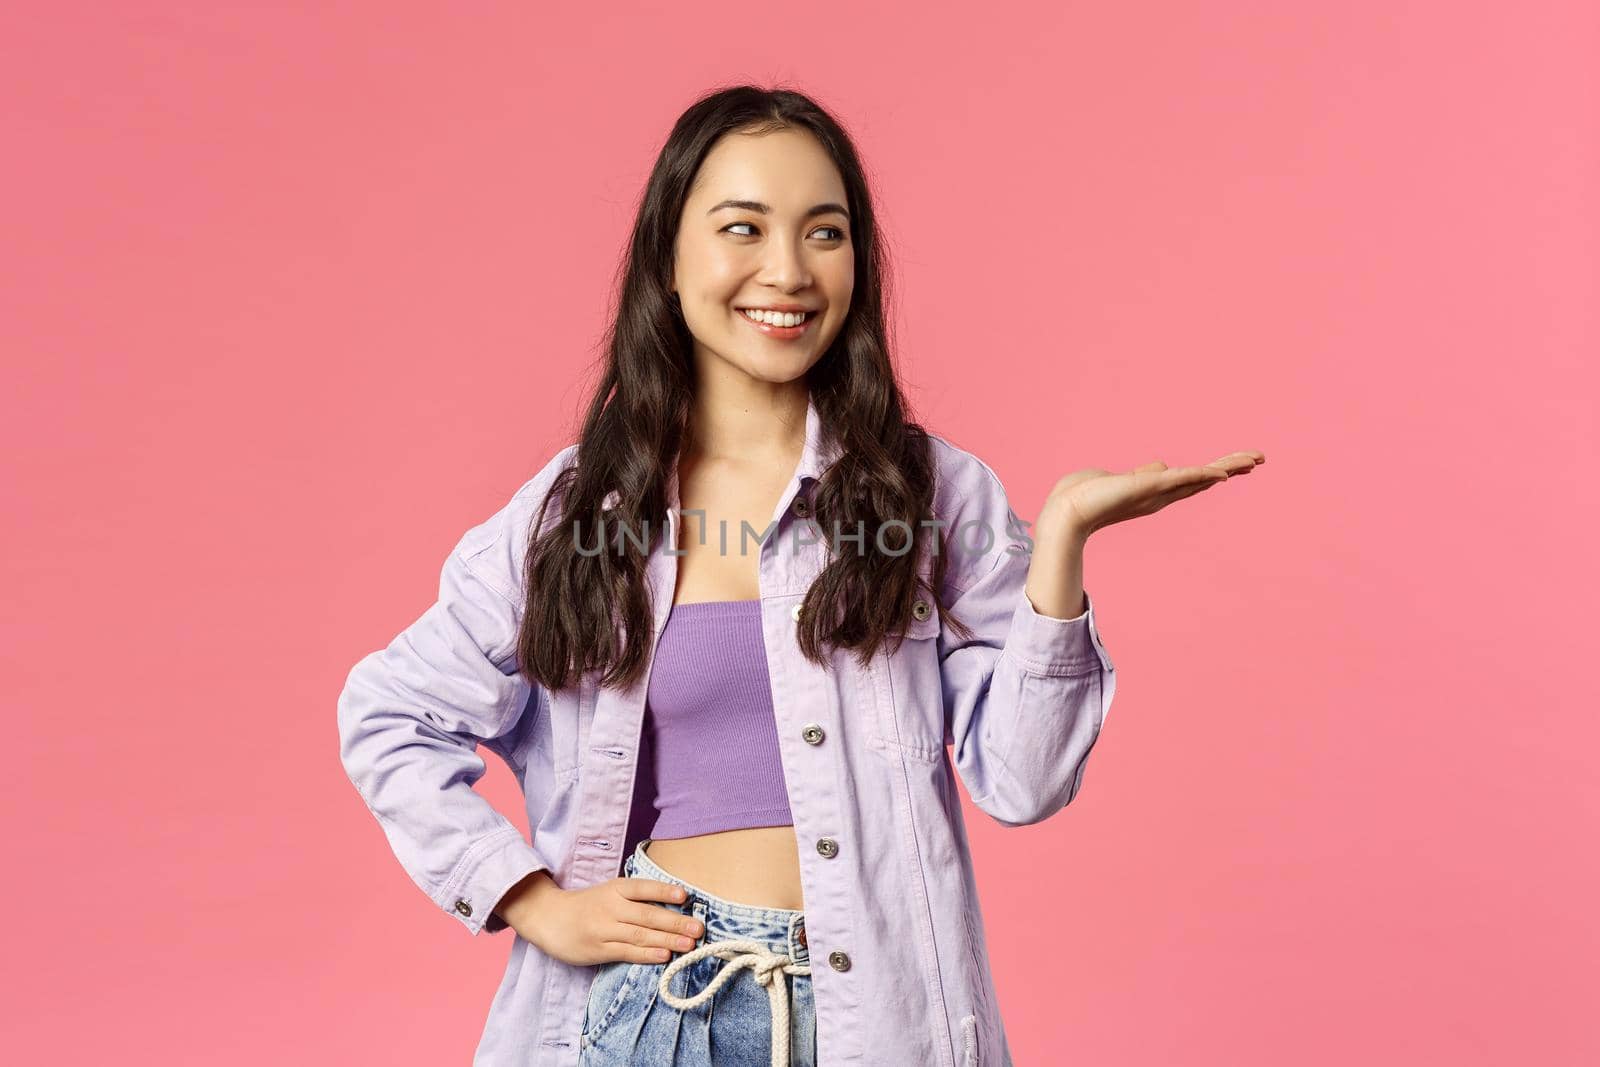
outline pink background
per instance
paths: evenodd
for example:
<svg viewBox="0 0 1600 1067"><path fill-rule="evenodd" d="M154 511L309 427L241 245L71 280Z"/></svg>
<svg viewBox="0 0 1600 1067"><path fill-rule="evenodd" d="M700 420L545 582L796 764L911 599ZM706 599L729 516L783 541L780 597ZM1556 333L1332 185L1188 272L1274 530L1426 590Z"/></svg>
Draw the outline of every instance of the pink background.
<svg viewBox="0 0 1600 1067"><path fill-rule="evenodd" d="M1255 474L1095 536L1085 574L1122 681L1076 804L1046 824L1007 832L968 808L1001 1000L1019 1064L1595 1063L1599 884L1593 619L1600 153L1594 4L1358 3L1313 11L1275 4L985 5L966 12L664 3L573 14L540 4L11 5L3 12L0 343L6 359L4 568L6 931L4 1044L13 1063L468 1063L511 941L469 937L407 879L338 764L333 704L349 668L427 606L445 551L572 436L636 195L672 120L702 89L739 80L785 81L815 94L849 123L875 175L901 283L899 357L918 416L995 465L1027 519L1060 473L1261 448L1270 462ZM521 823L515 783L492 761L486 794Z"/></svg>

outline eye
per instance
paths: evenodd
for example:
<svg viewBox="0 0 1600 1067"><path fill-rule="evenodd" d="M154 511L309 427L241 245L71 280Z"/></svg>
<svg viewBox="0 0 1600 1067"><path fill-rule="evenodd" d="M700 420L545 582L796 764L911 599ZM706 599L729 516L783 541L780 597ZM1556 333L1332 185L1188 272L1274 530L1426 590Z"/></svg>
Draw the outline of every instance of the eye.
<svg viewBox="0 0 1600 1067"><path fill-rule="evenodd" d="M841 228L833 226L824 226L813 232L830 231L834 236L821 238L828 241L842 241L846 235ZM722 228L721 232L731 232L737 227L746 227L755 230L755 224L747 222L736 222ZM755 233L738 233L737 236L755 236Z"/></svg>

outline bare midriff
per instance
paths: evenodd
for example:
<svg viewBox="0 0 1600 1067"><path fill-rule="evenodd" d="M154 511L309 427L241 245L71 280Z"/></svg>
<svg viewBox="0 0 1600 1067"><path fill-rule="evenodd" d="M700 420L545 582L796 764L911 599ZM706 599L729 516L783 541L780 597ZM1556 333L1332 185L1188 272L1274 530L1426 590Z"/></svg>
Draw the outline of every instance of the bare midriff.
<svg viewBox="0 0 1600 1067"><path fill-rule="evenodd" d="M645 850L651 860L668 873L729 902L768 908L804 910L796 836L792 826L737 829L674 839L651 840Z"/></svg>

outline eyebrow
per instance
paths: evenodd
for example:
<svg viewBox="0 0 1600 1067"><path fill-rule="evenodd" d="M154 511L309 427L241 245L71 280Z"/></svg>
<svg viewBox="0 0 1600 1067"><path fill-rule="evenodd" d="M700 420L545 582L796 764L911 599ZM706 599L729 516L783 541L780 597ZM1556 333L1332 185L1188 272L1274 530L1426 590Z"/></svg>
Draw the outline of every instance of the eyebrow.
<svg viewBox="0 0 1600 1067"><path fill-rule="evenodd" d="M730 199L719 202L708 210L708 215L724 209L740 209L769 215L773 210L770 206L762 202L751 200ZM815 205L803 213L802 219L825 214L836 213L850 219L849 211L843 206L832 201Z"/></svg>

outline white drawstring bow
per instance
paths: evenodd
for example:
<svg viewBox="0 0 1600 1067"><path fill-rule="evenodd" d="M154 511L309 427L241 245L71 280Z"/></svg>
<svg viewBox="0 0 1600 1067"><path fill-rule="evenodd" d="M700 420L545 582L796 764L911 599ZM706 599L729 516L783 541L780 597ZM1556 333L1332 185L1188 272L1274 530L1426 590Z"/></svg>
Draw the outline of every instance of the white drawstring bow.
<svg viewBox="0 0 1600 1067"><path fill-rule="evenodd" d="M691 1009L709 1000L722 985L744 968L749 968L758 982L767 987L772 1018L771 1067L788 1067L789 1057L790 1012L787 983L782 975L811 975L810 965L797 963L788 955L770 952L763 943L744 939L729 939L704 944L678 957L664 970L659 983L659 994L671 1006L684 1010ZM669 990L670 978L688 965L714 954L726 962L707 986L694 996L685 999L677 996Z"/></svg>

